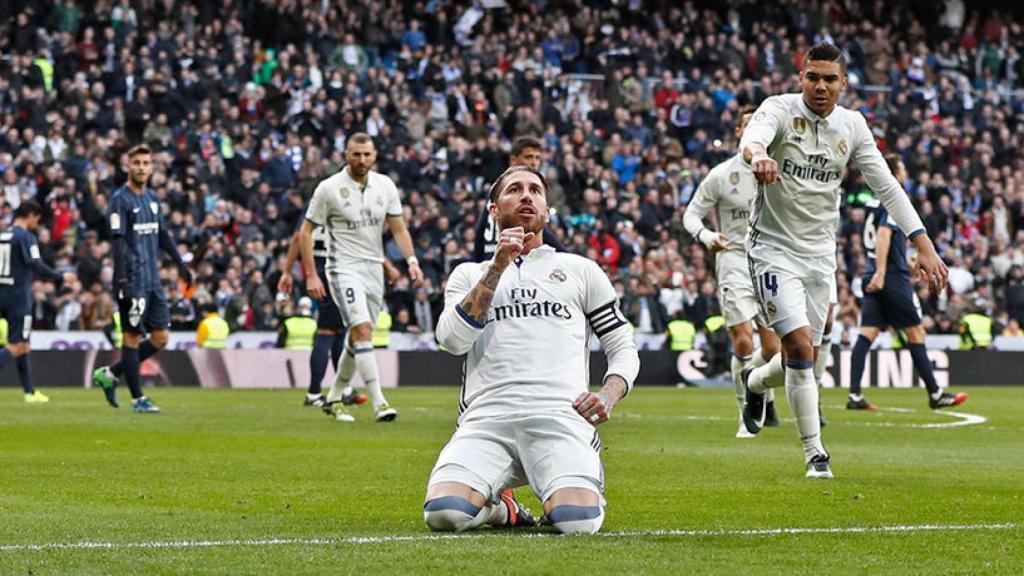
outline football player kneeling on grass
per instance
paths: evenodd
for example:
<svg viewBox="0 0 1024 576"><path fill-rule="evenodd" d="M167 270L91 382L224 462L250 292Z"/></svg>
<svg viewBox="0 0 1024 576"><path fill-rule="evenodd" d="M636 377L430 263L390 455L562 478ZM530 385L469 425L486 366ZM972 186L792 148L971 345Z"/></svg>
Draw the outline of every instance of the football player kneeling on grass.
<svg viewBox="0 0 1024 576"><path fill-rule="evenodd" d="M539 522L515 500L510 489L529 484L543 503L545 522L567 535L598 532L604 519L603 474L597 426L607 422L616 403L628 393L639 370L639 360L631 329L620 311L612 285L604 272L592 261L542 245L541 235L548 218L545 180L539 173L523 165L508 169L491 188L492 209L500 230L499 246L489 262L462 264L454 270L446 287L446 303L437 328L437 340L452 354L467 354L457 431L440 453L428 483L424 512L426 526L439 531L461 531L481 526L532 526ZM588 340L592 331L600 340L610 366L599 393L588 391Z"/></svg>

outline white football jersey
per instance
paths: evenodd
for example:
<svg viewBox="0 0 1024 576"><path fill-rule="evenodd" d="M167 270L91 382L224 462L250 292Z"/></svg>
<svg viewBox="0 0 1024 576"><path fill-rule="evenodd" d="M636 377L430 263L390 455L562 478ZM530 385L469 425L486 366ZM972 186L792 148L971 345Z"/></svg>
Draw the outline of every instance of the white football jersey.
<svg viewBox="0 0 1024 576"><path fill-rule="evenodd" d="M630 388L639 370L639 360L631 328L620 311L616 296L608 278L595 262L573 254L556 252L551 247L541 246L510 265L501 276L485 323L482 327L461 308L460 303L484 275L491 262L461 264L450 274L445 293L445 309L439 320L436 337L445 349L456 354L467 353L460 402L460 422L566 410L581 393L589 391L589 340L592 333L599 337L608 359L608 373L622 376Z"/></svg>
<svg viewBox="0 0 1024 576"><path fill-rule="evenodd" d="M762 103L745 129L740 146L741 151L750 143L762 144L778 165L779 181L767 186L760 186L752 213L750 239L784 249L798 255L818 256L835 253L841 186L846 166L852 161L858 165L869 187L880 197L895 221L908 236L923 231L923 226L902 188L891 173L862 114L838 106L824 119L808 108L801 93L769 97Z"/></svg>
<svg viewBox="0 0 1024 576"><path fill-rule="evenodd" d="M402 208L397 188L389 177L371 170L368 174L366 187L351 179L346 168L321 182L314 191L306 216L307 220L316 225L325 227L328 240L327 249L328 253L327 270L331 271L354 261L374 261L384 263L383 232L387 216L401 216Z"/></svg>
<svg viewBox="0 0 1024 576"><path fill-rule="evenodd" d="M756 195L757 183L749 164L743 161L741 154L737 155L715 166L703 180L687 207L684 217L684 225L688 232L695 237L699 234L706 237L710 232L701 232L704 228L702 221L709 211L714 210L718 223L718 231L728 236L727 250L745 253L745 239L749 225L751 206Z"/></svg>

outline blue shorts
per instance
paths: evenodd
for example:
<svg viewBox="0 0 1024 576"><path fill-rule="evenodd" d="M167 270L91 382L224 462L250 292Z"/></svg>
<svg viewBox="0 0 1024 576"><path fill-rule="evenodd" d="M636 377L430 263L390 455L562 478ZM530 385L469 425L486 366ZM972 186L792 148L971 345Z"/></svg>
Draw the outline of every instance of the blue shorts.
<svg viewBox="0 0 1024 576"><path fill-rule="evenodd" d="M8 324L8 343L16 344L29 341L32 326L31 303L31 296L23 294L21 290L6 289L0 292L0 313Z"/></svg>
<svg viewBox="0 0 1024 576"><path fill-rule="evenodd" d="M316 258L317 275L323 280L327 295L326 299L317 301L318 309L317 325L318 329L329 330L339 332L343 330L344 326L341 314L331 293L330 282L327 281L324 258Z"/></svg>
<svg viewBox="0 0 1024 576"><path fill-rule="evenodd" d="M909 277L903 274L887 274L884 288L880 291L875 293L865 292L862 303L861 318L861 325L883 329L890 327L894 329L903 329L921 324L922 320L919 301ZM867 286L871 278L865 275L862 285Z"/></svg>
<svg viewBox="0 0 1024 576"><path fill-rule="evenodd" d="M153 331L169 330L170 326L169 305L165 294L162 288L157 288L137 295L132 300L118 299L118 311L120 315L123 333L142 334Z"/></svg>

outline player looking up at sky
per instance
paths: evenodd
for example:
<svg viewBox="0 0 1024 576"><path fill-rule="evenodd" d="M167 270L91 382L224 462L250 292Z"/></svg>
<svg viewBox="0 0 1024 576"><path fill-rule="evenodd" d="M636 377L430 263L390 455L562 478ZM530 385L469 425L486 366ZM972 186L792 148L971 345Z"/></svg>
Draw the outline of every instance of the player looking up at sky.
<svg viewBox="0 0 1024 576"><path fill-rule="evenodd" d="M600 529L604 516L604 478L597 427L609 419L615 404L627 394L640 366L632 331L620 310L612 284L596 262L543 245L540 238L548 219L546 182L540 174L526 166L513 166L500 176L491 189L492 212L499 226L499 245L492 259L484 263L463 263L453 271L445 291L445 307L436 330L439 343L451 353L466 356L457 430L440 454L430 476L424 507L425 523L435 531L460 531L486 524L504 526L533 525L533 516L514 501L507 489L529 484L543 503L546 520L562 533L593 533ZM589 340L592 333L598 337L609 361L600 392L589 392Z"/></svg>

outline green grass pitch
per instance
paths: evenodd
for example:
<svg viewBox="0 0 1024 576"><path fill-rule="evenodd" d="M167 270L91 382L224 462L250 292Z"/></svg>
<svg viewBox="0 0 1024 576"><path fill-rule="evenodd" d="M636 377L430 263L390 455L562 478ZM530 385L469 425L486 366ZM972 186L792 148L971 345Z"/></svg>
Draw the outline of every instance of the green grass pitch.
<svg viewBox="0 0 1024 576"><path fill-rule="evenodd" d="M374 424L366 407L356 408L358 423L342 425L301 404L302 391L151 390L163 414L146 417L108 408L96 390L49 389L50 405L24 406L16 389L6 388L0 398L0 574L314 574L337 573L378 574L706 574L1024 574L1024 388L972 388L970 401L954 411L984 417L984 423L927 410L923 390L868 390L870 399L888 410L872 413L844 411L842 390L822 392L829 425L823 432L837 478L832 481L804 479L801 448L785 400L779 402L784 425L751 440L735 440L734 402L730 390L639 388L620 405L602 432L609 502L603 536L562 538L543 530L513 533L490 531L438 540L423 526L421 509L425 483L437 453L454 428L458 389L394 389L387 394L401 415L393 424ZM536 512L540 506L526 487L517 492Z"/></svg>

